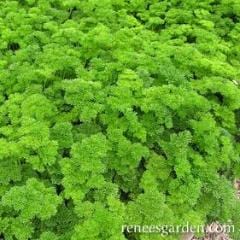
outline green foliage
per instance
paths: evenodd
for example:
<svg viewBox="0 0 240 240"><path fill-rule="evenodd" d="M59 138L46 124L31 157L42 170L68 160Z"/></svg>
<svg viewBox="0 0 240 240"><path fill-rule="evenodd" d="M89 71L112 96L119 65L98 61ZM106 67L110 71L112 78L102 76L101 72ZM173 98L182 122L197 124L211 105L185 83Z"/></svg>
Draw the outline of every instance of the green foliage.
<svg viewBox="0 0 240 240"><path fill-rule="evenodd" d="M122 233L122 225L144 225L205 224L216 220L222 222L232 221L236 228L240 226L239 204L233 186L233 180L240 177L240 146L239 142L240 112L240 7L239 0L164 0L160 1L154 0L1 0L0 5L0 197L0 238L7 240L125 240L141 240L180 239L177 235L162 236L158 234L134 234ZM239 234L235 233L234 239L240 238Z"/></svg>
<svg viewBox="0 0 240 240"><path fill-rule="evenodd" d="M14 186L2 196L1 204L2 204L4 217L0 220L6 225L4 232L7 236L18 236L19 239L23 240L28 239L32 235L34 231L34 227L31 222L34 218L38 218L42 220L47 219L56 214L57 210L57 206L61 203L61 198L57 195L52 187L45 187L43 183L34 178L29 178L26 183L26 185L20 186Z"/></svg>
<svg viewBox="0 0 240 240"><path fill-rule="evenodd" d="M31 219L35 216L41 219L46 219L55 214L56 212L56 207L60 202L60 197L56 196L54 190L50 188L46 188L42 183L35 179L28 179L25 186L16 186L11 188L2 198L2 202L3 206L12 207L15 211L20 212L20 217L24 219Z"/></svg>

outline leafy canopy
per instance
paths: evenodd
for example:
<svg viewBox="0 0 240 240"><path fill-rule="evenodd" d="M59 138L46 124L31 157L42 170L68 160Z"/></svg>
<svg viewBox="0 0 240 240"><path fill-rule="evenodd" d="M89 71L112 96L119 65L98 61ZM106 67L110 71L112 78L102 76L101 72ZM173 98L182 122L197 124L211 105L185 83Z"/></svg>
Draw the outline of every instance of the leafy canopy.
<svg viewBox="0 0 240 240"><path fill-rule="evenodd" d="M236 228L240 227L240 205L235 195L233 180L240 177L239 138L240 114L240 4L239 0L100 0L1 0L0 5L0 197L0 238L7 240L127 240L142 240L179 239L179 235L137 234L122 233L122 225L169 225L189 223L203 225L216 220L225 223L230 220Z"/></svg>

